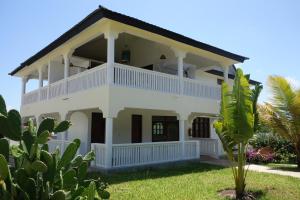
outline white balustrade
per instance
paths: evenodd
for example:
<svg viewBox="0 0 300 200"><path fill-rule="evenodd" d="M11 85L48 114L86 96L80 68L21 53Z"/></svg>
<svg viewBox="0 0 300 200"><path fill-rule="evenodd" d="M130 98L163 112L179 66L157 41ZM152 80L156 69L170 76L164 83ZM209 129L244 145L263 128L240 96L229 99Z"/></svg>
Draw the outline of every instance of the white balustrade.
<svg viewBox="0 0 300 200"><path fill-rule="evenodd" d="M148 90L152 90L157 91L168 93L179 93L179 81L177 76L171 75L164 73L147 70L139 68L121 64L116 63L114 69L114 83L117 85L128 87L137 88Z"/></svg>
<svg viewBox="0 0 300 200"><path fill-rule="evenodd" d="M127 144L113 144L112 165L114 167L119 167L140 165L158 163L188 159L198 158L199 154L197 148L197 141L191 141L185 142L186 149L184 157L182 155L182 142L161 142L149 143Z"/></svg>
<svg viewBox="0 0 300 200"><path fill-rule="evenodd" d="M218 86L209 85L209 84L198 80L188 79L189 78L184 78L184 82L183 93L184 95L191 96L207 98L215 99L219 100L221 95L221 88Z"/></svg>
<svg viewBox="0 0 300 200"><path fill-rule="evenodd" d="M184 158L186 159L190 159L199 158L200 156L200 145L198 141L186 141L184 142L185 148L184 146L185 153Z"/></svg>
<svg viewBox="0 0 300 200"><path fill-rule="evenodd" d="M48 86L46 86L41 88L40 89L40 101L48 100L47 99L48 95Z"/></svg>
<svg viewBox="0 0 300 200"><path fill-rule="evenodd" d="M92 149L95 153L95 159L92 164L94 166L101 167L105 167L105 144L96 143L92 143L91 146L91 151Z"/></svg>
<svg viewBox="0 0 300 200"><path fill-rule="evenodd" d="M65 82L64 80L60 80L56 82L51 84L47 87L49 87L49 95L48 99L50 99L58 97L64 95L65 91L64 86L65 88Z"/></svg>
<svg viewBox="0 0 300 200"><path fill-rule="evenodd" d="M38 90L34 90L34 91L29 92L23 95L23 99L22 102L23 100L22 104L24 105L33 103L38 101L38 98L39 94Z"/></svg>
<svg viewBox="0 0 300 200"><path fill-rule="evenodd" d="M106 64L103 64L99 66L81 73L79 73L68 78L68 93L72 93L76 92L93 88L99 87L106 84Z"/></svg>
<svg viewBox="0 0 300 200"><path fill-rule="evenodd" d="M200 138L202 139L198 139L200 147L200 154L202 155L206 155L214 157L218 157L218 141L217 139L205 138Z"/></svg>
<svg viewBox="0 0 300 200"><path fill-rule="evenodd" d="M180 81L178 76L168 74L144 69L121 64L115 63L114 68L114 84L118 86L163 92L165 93L180 94L179 88ZM67 81L61 80L44 87L40 88L40 99L38 99L38 90L33 91L23 95L23 105L54 98L65 95L65 84L67 84L67 94L71 94L77 92L94 88L100 87L107 84L107 65L105 63L99 66L74 75L67 78ZM184 78L183 85L183 95L214 99L220 99L221 90L219 86L210 84L202 81Z"/></svg>

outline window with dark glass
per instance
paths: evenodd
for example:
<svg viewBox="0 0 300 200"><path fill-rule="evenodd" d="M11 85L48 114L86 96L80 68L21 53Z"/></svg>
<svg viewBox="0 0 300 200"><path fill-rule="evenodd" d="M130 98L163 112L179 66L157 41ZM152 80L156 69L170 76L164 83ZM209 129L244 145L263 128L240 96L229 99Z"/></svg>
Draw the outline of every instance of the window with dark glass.
<svg viewBox="0 0 300 200"><path fill-rule="evenodd" d="M152 116L152 140L153 142L166 141L177 141L179 138L179 123L176 117L174 116Z"/></svg>
<svg viewBox="0 0 300 200"><path fill-rule="evenodd" d="M222 85L223 81L222 79L217 79L217 83L218 85Z"/></svg>
<svg viewBox="0 0 300 200"><path fill-rule="evenodd" d="M198 117L193 120L192 129L192 137L203 138L210 138L210 122L209 118L199 117Z"/></svg>

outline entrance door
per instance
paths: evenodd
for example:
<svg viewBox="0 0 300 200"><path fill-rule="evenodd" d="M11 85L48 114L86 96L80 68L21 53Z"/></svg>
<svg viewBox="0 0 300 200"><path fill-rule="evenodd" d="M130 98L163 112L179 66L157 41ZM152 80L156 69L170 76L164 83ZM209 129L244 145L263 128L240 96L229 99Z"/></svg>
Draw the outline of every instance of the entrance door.
<svg viewBox="0 0 300 200"><path fill-rule="evenodd" d="M92 113L92 117L91 132L91 143L105 143L105 118L103 118L103 113Z"/></svg>
<svg viewBox="0 0 300 200"><path fill-rule="evenodd" d="M132 123L131 127L132 137L131 136L132 143L141 143L142 141L142 115L132 115Z"/></svg>

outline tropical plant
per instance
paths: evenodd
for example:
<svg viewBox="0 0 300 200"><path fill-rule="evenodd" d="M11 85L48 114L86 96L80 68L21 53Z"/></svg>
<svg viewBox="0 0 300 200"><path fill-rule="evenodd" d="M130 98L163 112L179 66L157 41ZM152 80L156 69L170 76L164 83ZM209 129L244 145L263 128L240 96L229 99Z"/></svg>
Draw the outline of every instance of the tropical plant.
<svg viewBox="0 0 300 200"><path fill-rule="evenodd" d="M270 76L268 80L269 85L271 89L272 94L271 101L263 106L259 109L260 115L263 121L267 124L273 129L275 133L290 141L293 145L297 156L297 164L300 169L300 90L294 89L292 85L284 78L280 76Z"/></svg>
<svg viewBox="0 0 300 200"><path fill-rule="evenodd" d="M230 90L227 83L222 83L221 105L220 118L214 123L214 127L222 143L223 147L227 154L228 158L231 163L232 170L235 183L236 197L238 199L243 197L245 193L245 188L246 184L245 181L247 174L247 169L245 168L246 162L246 147L250 138L253 136L258 118L256 112L256 107L257 99L262 88L262 86L257 86L252 90L250 89L249 80L249 76L244 75L241 69L237 69L232 90ZM237 148L237 156L235 156L235 151Z"/></svg>
<svg viewBox="0 0 300 200"><path fill-rule="evenodd" d="M274 156L272 162L281 163L295 163L296 161L296 156L293 144L289 141L284 138L283 138L277 134L273 133L257 132L254 136L249 142L249 143L253 148L257 150L266 147L271 147L274 151Z"/></svg>
<svg viewBox="0 0 300 200"><path fill-rule="evenodd" d="M105 191L106 185L99 179L86 179L88 167L91 160L95 157L94 152L91 151L84 156L75 155L80 145L80 140L76 139L68 145L62 156L57 148L53 153L49 153L47 142L51 137L51 134L66 131L71 125L69 121L63 121L57 124L54 119L47 118L42 121L38 128L35 127L32 120L29 120L26 128L22 130L20 113L14 109L7 112L4 100L0 94L0 133L5 137L0 139L0 199L7 200L19 199L32 200L38 199L44 200L53 199L57 200L72 199L86 199L90 200L104 198L109 198L109 193ZM18 145L10 145L9 140L17 141ZM10 156L14 162L13 168L9 164Z"/></svg>

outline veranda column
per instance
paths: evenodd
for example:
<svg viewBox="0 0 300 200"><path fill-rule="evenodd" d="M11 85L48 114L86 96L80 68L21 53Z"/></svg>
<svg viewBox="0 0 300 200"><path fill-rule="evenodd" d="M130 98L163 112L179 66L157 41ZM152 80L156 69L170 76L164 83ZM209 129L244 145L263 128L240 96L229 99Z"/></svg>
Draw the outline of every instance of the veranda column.
<svg viewBox="0 0 300 200"><path fill-rule="evenodd" d="M24 100L24 95L26 92L26 84L28 80L28 77L24 77L22 78L22 82L21 97L21 101L23 105L24 101L23 103Z"/></svg>
<svg viewBox="0 0 300 200"><path fill-rule="evenodd" d="M43 86L43 78L42 74L43 72L43 68L42 67L38 69L39 81L39 100L41 100L41 89Z"/></svg>
<svg viewBox="0 0 300 200"><path fill-rule="evenodd" d="M182 148L182 158L186 157L185 156L185 143L184 145L185 141L185 122L186 120L182 117L180 117L179 120L179 140L181 144Z"/></svg>
<svg viewBox="0 0 300 200"><path fill-rule="evenodd" d="M51 76L51 62L49 59L48 64L48 82L47 95L47 99L49 99L50 91Z"/></svg>
<svg viewBox="0 0 300 200"><path fill-rule="evenodd" d="M66 141L68 140L68 130L62 133L61 134L61 138L63 151L64 151L66 147L65 142ZM63 112L61 113L60 114L61 121L67 120L67 113Z"/></svg>
<svg viewBox="0 0 300 200"><path fill-rule="evenodd" d="M108 117L106 118L105 131L105 168L107 168L107 169L112 167L112 144L113 126L113 119L112 117Z"/></svg>
<svg viewBox="0 0 300 200"><path fill-rule="evenodd" d="M118 35L118 33L111 31L107 31L104 35L105 39L107 39L107 82L109 85L113 84L114 80L114 72L115 54L115 39L117 39Z"/></svg>
<svg viewBox="0 0 300 200"><path fill-rule="evenodd" d="M229 70L229 66L223 66L224 74L224 82L227 83L228 83L228 78Z"/></svg>
<svg viewBox="0 0 300 200"><path fill-rule="evenodd" d="M183 60L186 56L186 52L176 49L173 49L176 57L177 57L178 72L179 82L179 94L182 95L183 93L183 83L184 85L183 78L184 72L183 68L183 64L184 64Z"/></svg>
<svg viewBox="0 0 300 200"><path fill-rule="evenodd" d="M69 51L63 54L64 64L64 78L65 82L64 86L65 84L64 90L64 94L67 94L68 93L67 88L68 88L67 83L67 79L69 76L70 60L71 55L73 54L74 50L69 50Z"/></svg>

